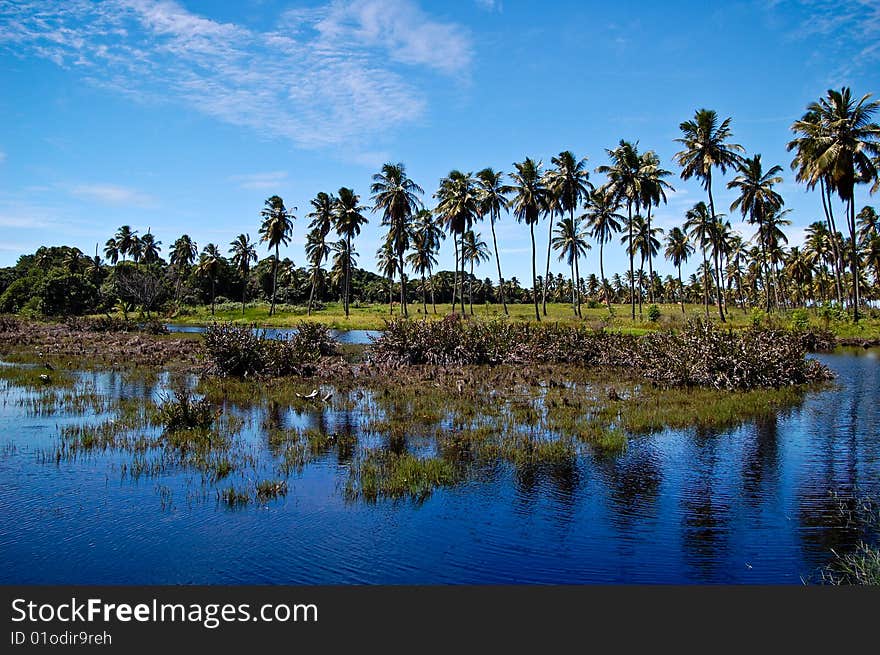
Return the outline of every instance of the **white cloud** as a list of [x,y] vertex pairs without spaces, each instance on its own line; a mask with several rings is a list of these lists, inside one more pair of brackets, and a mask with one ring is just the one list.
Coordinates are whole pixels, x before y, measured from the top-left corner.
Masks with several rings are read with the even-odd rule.
[[155,205],[155,199],[148,195],[130,188],[109,184],[87,184],[74,186],[69,190],[73,195],[83,199],[111,205],[128,205],[142,207]]
[[286,181],[288,175],[287,171],[275,171],[269,172],[229,176],[229,181],[236,183],[241,189],[275,189]]
[[492,12],[496,12],[501,13],[503,10],[503,3],[499,0],[475,0],[476,5],[485,11]]
[[258,32],[241,25],[218,22],[192,13],[173,0],[44,0],[40,2],[6,3],[0,8],[0,46],[15,55],[42,57],[73,71],[91,83],[138,100],[172,101],[231,124],[251,128],[261,134],[286,138],[303,147],[358,146],[357,141],[388,132],[401,123],[417,120],[425,111],[425,90],[418,87],[416,73],[425,68],[448,76],[465,77],[472,57],[470,34],[456,23],[433,20],[412,0],[337,0],[316,9],[287,12],[274,30]]

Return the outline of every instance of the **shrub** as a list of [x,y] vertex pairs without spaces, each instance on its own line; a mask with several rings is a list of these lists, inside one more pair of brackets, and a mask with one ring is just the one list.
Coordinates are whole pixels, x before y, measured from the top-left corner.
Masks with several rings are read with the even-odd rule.
[[210,427],[215,419],[215,409],[207,399],[197,399],[186,391],[178,391],[173,399],[166,399],[159,408],[158,421],[167,431],[189,430]]
[[659,321],[661,314],[659,307],[655,303],[649,306],[647,313],[647,317],[651,322],[655,322]]
[[338,345],[331,335],[328,326],[318,323],[310,323],[302,321],[290,339],[267,339],[264,332],[259,332],[252,328],[230,324],[212,324],[204,333],[204,345],[211,373],[224,376],[241,377],[262,375],[275,376],[313,374],[320,358],[336,354]]
[[807,330],[809,327],[809,314],[806,309],[800,308],[792,311],[791,316],[791,328],[795,330]]
[[753,328],[760,328],[764,324],[767,319],[767,314],[762,310],[758,308],[752,308],[750,315],[750,323]]

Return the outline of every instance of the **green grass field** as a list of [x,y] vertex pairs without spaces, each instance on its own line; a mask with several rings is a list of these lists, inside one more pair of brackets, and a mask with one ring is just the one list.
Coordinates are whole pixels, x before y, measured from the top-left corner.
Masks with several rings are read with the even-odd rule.
[[[301,320],[319,321],[337,329],[383,329],[386,320],[400,315],[400,307],[395,303],[393,315],[386,304],[352,306],[346,319],[341,303],[329,303],[322,309],[307,316],[306,307],[284,307],[273,316],[269,316],[269,305],[265,303],[248,304],[243,314],[240,306],[229,303],[217,307],[212,316],[210,306],[187,308],[169,321],[179,325],[204,325],[216,320],[272,327],[294,326]],[[689,316],[706,316],[703,305],[686,305],[684,314],[678,304],[659,304],[660,318],[653,322],[647,318],[648,305],[643,305],[641,318],[636,308],[636,319],[632,320],[630,305],[612,305],[611,311],[604,305],[592,308],[582,306],[583,319],[575,317],[569,303],[547,303],[547,317],[542,315],[542,320],[567,324],[586,324],[596,329],[601,328],[633,334],[643,334],[652,330],[681,325]],[[816,328],[828,328],[840,337],[860,339],[880,339],[880,318],[864,318],[857,325],[848,320],[822,320],[815,311],[808,311],[809,326]],[[732,307],[727,316],[727,323],[731,328],[740,329],[751,325],[756,318],[766,325],[789,328],[792,324],[792,311],[779,311],[766,315],[761,312],[744,311]],[[508,304],[510,321],[535,321],[533,304]],[[482,318],[499,318],[504,316],[502,305],[488,304],[473,306],[474,316]],[[439,319],[451,313],[452,309],[449,304],[438,304],[436,315],[428,304],[427,320]],[[409,317],[417,320],[425,317],[421,304],[410,304]],[[718,320],[717,308],[710,307],[709,314],[711,319]],[[466,303],[466,312],[471,312]]]

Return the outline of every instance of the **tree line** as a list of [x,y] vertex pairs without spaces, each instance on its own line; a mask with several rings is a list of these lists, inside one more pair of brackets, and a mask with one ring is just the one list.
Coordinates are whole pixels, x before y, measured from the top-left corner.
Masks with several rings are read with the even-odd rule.
[[[592,181],[586,158],[566,150],[551,158],[548,166],[528,156],[507,173],[487,167],[474,173],[454,170],[441,179],[428,208],[424,189],[409,177],[403,163],[387,163],[373,176],[368,205],[351,187],[317,194],[309,203],[304,266],[297,267],[279,251],[291,241],[297,210],[273,194],[260,210],[259,244],[245,232],[234,238],[225,254],[210,242],[201,251],[187,234],[170,246],[167,263],[161,256],[161,244],[148,229],[143,235],[124,225],[105,244],[103,256],[86,257],[75,248],[43,249],[0,272],[0,311],[40,310],[44,313],[77,313],[109,304],[151,311],[165,302],[210,302],[236,295],[244,309],[248,299],[265,298],[273,315],[280,295],[285,303],[306,305],[309,315],[321,302],[340,299],[347,317],[353,300],[373,303],[387,299],[393,312],[395,294],[404,317],[418,300],[427,314],[429,302],[450,302],[465,313],[465,303],[497,302],[508,314],[508,302],[531,302],[537,321],[547,316],[547,302],[567,300],[578,317],[583,303],[629,303],[633,320],[647,302],[702,302],[707,315],[713,303],[722,322],[731,306],[775,308],[831,303],[858,319],[865,300],[877,300],[880,287],[880,219],[872,206],[856,207],[855,189],[864,184],[875,194],[880,184],[880,128],[873,118],[880,104],[845,87],[814,101],[791,127],[793,137],[788,144],[796,180],[819,194],[824,218],[809,225],[803,247],[788,247],[789,212],[777,188],[782,181],[780,164],[765,166],[760,153],[750,154],[734,141],[730,117],[720,120],[715,111],[701,108],[680,125],[679,150],[673,158],[682,180],[698,179],[707,196],[685,212],[682,223],[666,232],[652,223],[656,210],[673,190],[672,173],[653,150],[640,152],[638,142],[622,140],[606,152],[608,162],[595,167]],[[504,277],[495,226],[508,213],[529,230],[531,246],[531,286]],[[355,244],[370,211],[378,215],[385,230],[376,274],[358,268]],[[726,214],[718,211],[713,194],[729,172],[726,188],[738,193],[729,209],[755,228],[748,238],[734,232]],[[628,270],[605,277],[604,248],[618,237],[628,257]],[[453,240],[454,271],[436,271],[441,244],[449,236]],[[542,219],[547,224],[547,249],[540,275],[535,231]],[[598,274],[581,275],[581,266],[595,243],[598,247]],[[661,250],[678,274],[661,279],[653,269]],[[475,278],[474,267],[494,259],[497,280]],[[550,272],[554,256],[567,267],[568,279]],[[698,269],[685,280],[681,268],[696,257]],[[492,247],[474,227],[488,223]],[[835,199],[843,205],[843,230],[838,228]],[[269,256],[259,261],[258,244],[266,246]]]

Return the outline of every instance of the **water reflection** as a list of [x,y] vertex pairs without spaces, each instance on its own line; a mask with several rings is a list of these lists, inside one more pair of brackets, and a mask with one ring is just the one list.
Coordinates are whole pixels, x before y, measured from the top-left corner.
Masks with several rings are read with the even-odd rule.
[[[436,491],[426,502],[349,502],[342,491],[359,444],[435,454],[433,440],[416,430],[391,437],[370,431],[370,419],[406,410],[393,400],[354,390],[335,406],[267,402],[251,406],[227,406],[244,420],[243,436],[259,459],[274,448],[270,433],[303,428],[336,435],[338,446],[323,448],[313,462],[291,475],[289,496],[277,503],[230,512],[217,502],[212,488],[205,490],[198,474],[175,469],[156,479],[129,482],[98,453],[59,466],[40,464],[35,455],[66,422],[83,422],[87,417],[29,415],[14,391],[6,389],[0,427],[0,583],[290,583],[709,582],[798,583],[828,559],[830,548],[846,548],[865,536],[867,528],[841,512],[841,495],[880,492],[880,365],[874,352],[845,352],[820,357],[839,374],[837,389],[807,394],[802,406],[734,428],[669,430],[632,439],[625,453],[605,457],[586,451],[555,464],[480,462],[460,485]],[[176,381],[166,374],[155,376],[83,372],[80,383],[129,400],[159,400]],[[174,495],[169,509],[161,509],[158,487]],[[259,475],[278,475],[267,463]]]

